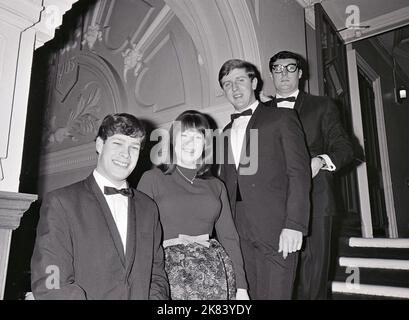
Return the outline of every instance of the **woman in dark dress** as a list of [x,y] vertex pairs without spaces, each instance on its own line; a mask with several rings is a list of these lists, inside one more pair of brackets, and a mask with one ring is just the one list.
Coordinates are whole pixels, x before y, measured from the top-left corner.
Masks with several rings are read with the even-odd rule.
[[[179,115],[171,127],[170,136],[170,161],[144,173],[137,188],[152,198],[158,205],[164,236],[163,244],[166,256],[165,265],[171,288],[171,296],[173,300],[188,300],[249,299],[238,235],[233,222],[225,187],[221,181],[210,174],[210,166],[205,159],[211,157],[211,139],[205,130],[211,129],[206,117],[198,111],[190,110]],[[214,230],[218,240],[211,238]]]

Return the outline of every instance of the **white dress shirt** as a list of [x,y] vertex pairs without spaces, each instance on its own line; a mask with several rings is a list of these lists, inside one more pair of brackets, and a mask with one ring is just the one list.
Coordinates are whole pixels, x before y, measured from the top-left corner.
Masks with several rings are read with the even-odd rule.
[[[335,171],[336,167],[330,158],[327,154],[322,154],[315,157],[320,157],[325,160],[325,165],[320,169],[331,171]],[[278,103],[277,102],[277,107],[282,108],[287,108],[294,109],[295,103],[296,102],[283,101]],[[299,92],[298,88],[297,90],[287,97],[293,97],[297,98],[299,93]],[[278,94],[276,94],[276,98],[286,98]]]
[[[248,123],[250,120],[251,116],[242,116],[235,119],[232,124],[230,137],[233,155],[236,167],[237,170],[240,162],[240,158],[245,134]],[[259,103],[260,102],[256,100],[256,101],[252,103],[249,107],[245,109],[240,111],[236,111],[235,113],[240,113],[248,109],[252,109],[253,115]]]
[[124,196],[120,194],[106,195],[104,193],[104,186],[120,189],[128,187],[126,182],[121,186],[119,188],[113,184],[107,179],[94,169],[93,175],[106,200],[120,235],[124,249],[124,252],[126,252],[127,227],[128,213],[128,197]]

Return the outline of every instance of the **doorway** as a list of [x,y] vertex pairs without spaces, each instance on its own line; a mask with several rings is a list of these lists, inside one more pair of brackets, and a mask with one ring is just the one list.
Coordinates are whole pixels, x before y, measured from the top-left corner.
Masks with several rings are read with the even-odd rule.
[[385,198],[383,187],[384,185],[382,174],[382,170],[378,137],[378,132],[376,115],[375,98],[372,82],[365,74],[364,70],[358,66],[358,75],[359,91],[361,110],[362,122],[364,137],[365,159],[367,170],[367,175],[369,191],[369,196],[371,211],[373,234],[374,237],[387,237],[388,221],[386,213]]

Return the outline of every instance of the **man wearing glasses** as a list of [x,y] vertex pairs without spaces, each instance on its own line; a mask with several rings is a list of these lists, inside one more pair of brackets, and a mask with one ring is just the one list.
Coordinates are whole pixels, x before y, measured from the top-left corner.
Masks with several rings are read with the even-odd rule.
[[303,74],[301,63],[302,59],[298,54],[287,51],[280,51],[269,60],[269,67],[276,90],[276,95],[271,102],[274,107],[295,109],[297,111],[305,133],[307,146],[311,157],[312,188],[311,195],[311,213],[309,233],[305,240],[305,246],[300,256],[298,280],[296,287],[296,299],[327,299],[328,272],[329,268],[332,219],[336,212],[333,185],[333,174],[353,159],[353,150],[350,140],[341,123],[336,105],[327,97],[314,96],[298,90],[299,82]]

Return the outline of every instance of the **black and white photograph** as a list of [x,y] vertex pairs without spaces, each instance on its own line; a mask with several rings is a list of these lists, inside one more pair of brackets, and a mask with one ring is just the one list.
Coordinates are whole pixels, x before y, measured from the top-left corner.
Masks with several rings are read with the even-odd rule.
[[409,1],[403,0],[0,0],[0,300],[17,301],[34,306],[41,300],[133,300],[148,319],[208,318],[261,319],[261,311],[271,310],[278,301],[307,300],[409,300]]

